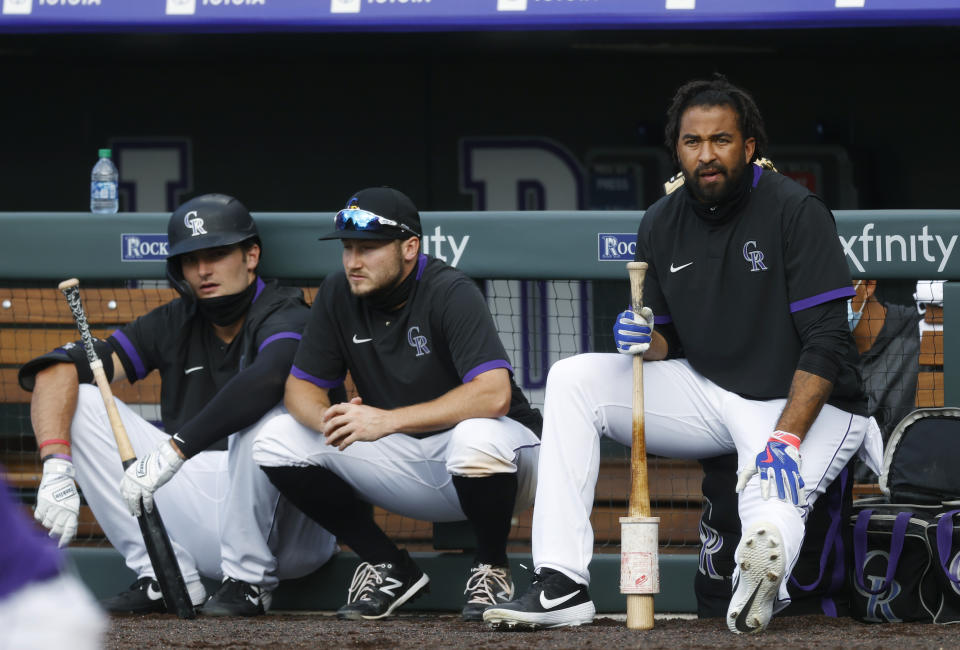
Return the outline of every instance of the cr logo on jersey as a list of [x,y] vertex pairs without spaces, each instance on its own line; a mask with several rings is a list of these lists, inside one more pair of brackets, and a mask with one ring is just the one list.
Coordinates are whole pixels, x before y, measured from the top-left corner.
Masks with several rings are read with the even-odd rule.
[[192,236],[197,236],[203,234],[207,234],[207,232],[204,228],[204,223],[203,219],[198,217],[198,213],[195,209],[187,213],[184,217],[184,222],[185,226],[192,229]]
[[409,345],[416,349],[416,356],[420,357],[430,353],[430,350],[427,345],[427,337],[419,334],[420,328],[417,326],[409,328],[407,337]]
[[755,240],[750,240],[745,243],[743,247],[743,256],[747,261],[751,263],[751,272],[764,271],[768,268],[763,264],[764,254],[763,252],[757,249],[757,244]]

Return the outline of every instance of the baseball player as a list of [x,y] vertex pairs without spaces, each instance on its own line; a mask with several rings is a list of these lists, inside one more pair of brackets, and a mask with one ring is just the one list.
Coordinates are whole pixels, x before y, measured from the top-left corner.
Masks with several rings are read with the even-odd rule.
[[9,492],[7,484],[0,478],[0,550],[0,629],[2,633],[1,648],[43,648],[68,647],[80,650],[96,650],[101,648],[107,625],[106,617],[77,578],[61,571],[62,561],[54,543],[45,537],[20,510],[19,504]]
[[[135,517],[141,507],[159,506],[193,603],[209,615],[259,615],[267,610],[279,578],[302,576],[326,562],[336,550],[335,538],[286,503],[251,459],[251,445],[262,420],[280,409],[283,387],[309,310],[300,291],[265,282],[256,273],[262,250],[256,226],[245,206],[232,197],[212,193],[187,201],[172,214],[168,227],[167,276],[182,297],[158,307],[95,344],[109,379],[137,382],[156,368],[161,376],[161,430],[119,401],[118,408],[139,461],[123,472],[102,400],[80,343],[69,343],[27,363],[18,374],[21,386],[32,391],[31,417],[43,464],[35,514],[64,547],[76,532],[79,500],[74,481],[78,482],[101,527],[138,578],[129,590],[103,603],[109,611],[142,613],[166,610]],[[221,588],[207,601],[200,575],[222,579]]]
[[761,116],[751,96],[719,75],[710,80],[689,82],[678,90],[667,113],[666,141],[686,179],[683,187],[656,202],[644,215],[638,230],[636,259],[649,263],[644,285],[644,309],[619,314],[613,331],[619,354],[585,354],[559,361],[550,370],[545,395],[545,417],[532,541],[536,577],[529,591],[515,601],[486,610],[483,619],[495,627],[548,627],[589,623],[596,612],[588,592],[593,536],[589,518],[598,471],[600,435],[632,444],[632,354],[644,354],[645,432],[648,453],[691,459],[738,453],[738,509],[743,528],[726,625],[736,634],[764,631],[773,613],[788,604],[784,578],[790,573],[803,537],[805,513],[850,458],[864,447],[871,464],[879,463],[881,445],[877,425],[869,418],[856,367],[857,357],[845,317],[845,299],[854,295],[831,213],[820,199],[786,177],[751,164],[767,147]]
[[[541,419],[512,380],[512,369],[484,299],[474,282],[461,272],[420,252],[421,217],[408,197],[393,189],[380,187],[358,191],[335,217],[335,230],[320,239],[342,239],[344,272],[328,276],[318,292],[285,388],[285,404],[289,412],[265,423],[254,444],[254,457],[285,496],[353,549],[361,558],[339,618],[380,619],[427,590],[429,577],[381,531],[365,502],[405,516],[428,521],[470,520],[479,548],[466,585],[463,619],[480,620],[484,607],[511,599],[514,589],[505,551],[512,515],[529,507],[533,501]],[[331,406],[328,391],[342,383],[348,370],[360,394],[349,402]]]

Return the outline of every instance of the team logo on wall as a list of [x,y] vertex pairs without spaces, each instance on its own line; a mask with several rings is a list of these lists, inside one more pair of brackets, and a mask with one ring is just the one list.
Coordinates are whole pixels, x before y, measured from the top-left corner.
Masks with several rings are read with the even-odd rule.
[[755,240],[752,240],[745,243],[743,247],[743,256],[751,265],[750,272],[766,271],[767,269],[763,262],[764,258],[764,253],[757,248],[757,244]]
[[29,15],[32,11],[32,0],[3,0],[3,14],[12,15]]
[[166,5],[166,15],[191,15],[195,14],[196,8],[196,0],[167,0]]
[[598,233],[598,261],[634,261],[636,250],[636,233]]
[[141,262],[164,261],[168,254],[168,242],[167,235],[162,233],[139,233],[135,234],[121,234],[121,262]]

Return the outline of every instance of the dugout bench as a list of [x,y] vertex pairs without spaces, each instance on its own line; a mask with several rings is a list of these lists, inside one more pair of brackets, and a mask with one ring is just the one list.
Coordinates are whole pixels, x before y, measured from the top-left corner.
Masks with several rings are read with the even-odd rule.
[[[80,276],[83,297],[95,335],[103,335],[176,295],[171,289],[129,288],[129,280],[163,278],[163,262],[123,259],[123,238],[129,233],[163,233],[168,215],[146,214],[113,215],[21,213],[0,215],[0,226],[5,234],[0,273],[0,331],[0,460],[8,465],[6,475],[27,503],[33,503],[40,474],[29,426],[29,396],[16,385],[16,368],[28,359],[77,336],[69,310],[56,286],[61,279]],[[604,233],[635,233],[638,212],[521,213],[423,213],[424,229],[438,237],[441,227],[465,247],[459,267],[474,277],[493,278],[611,280],[625,278],[624,259],[603,259],[600,238]],[[691,585],[696,568],[697,523],[700,515],[700,467],[695,463],[652,458],[650,470],[654,514],[660,515],[662,592],[657,598],[658,611],[695,611]],[[947,242],[960,220],[960,211],[837,213],[839,232],[847,250],[857,250],[850,267],[855,277],[880,279],[892,277],[960,279],[960,262],[922,259],[902,264],[867,256],[867,231],[878,241],[882,230],[918,231],[918,222]],[[462,523],[432,525],[376,511],[377,521],[410,550],[433,578],[432,593],[415,604],[422,609],[457,609],[470,555],[459,550],[472,545],[472,536]],[[623,448],[611,442],[605,448],[593,518],[599,547],[591,569],[596,587],[592,592],[600,611],[624,611],[624,598],[616,593],[619,573],[619,516],[625,512],[629,485],[629,459]],[[256,214],[266,251],[285,251],[264,255],[264,277],[318,278],[339,267],[339,254],[324,256],[315,232],[331,215],[299,214]],[[331,609],[339,606],[357,558],[345,552],[315,574],[297,581],[285,581],[277,595],[277,609]],[[960,403],[960,381],[945,370],[951,350],[960,350],[956,332],[926,332],[922,340],[917,392],[918,407]],[[133,581],[118,554],[106,545],[88,509],[82,510],[80,535],[96,546],[76,546],[69,551],[80,573],[100,596],[118,592]],[[159,420],[155,405],[160,385],[155,376],[131,386],[123,381],[115,385],[118,398],[137,407],[147,419]],[[519,517],[511,533],[510,553],[518,586],[525,582],[520,562],[529,566],[530,511]],[[960,303],[960,288],[949,282],[944,291],[945,308],[927,310],[927,322],[960,322],[952,313]],[[551,241],[543,242],[543,222],[549,221]],[[558,248],[571,254],[556,255]]]

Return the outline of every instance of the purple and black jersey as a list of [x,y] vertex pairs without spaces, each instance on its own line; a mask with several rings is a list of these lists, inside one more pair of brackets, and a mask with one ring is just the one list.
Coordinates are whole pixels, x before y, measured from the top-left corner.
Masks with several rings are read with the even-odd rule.
[[348,369],[366,405],[388,409],[426,402],[437,398],[487,370],[504,368],[510,371],[513,394],[508,416],[539,434],[542,425],[539,412],[532,409],[512,378],[513,371],[484,298],[472,280],[461,272],[432,257],[421,255],[414,271],[416,282],[405,305],[395,312],[380,312],[370,307],[366,301],[353,295],[343,272],[328,276],[318,291],[291,374],[326,389],[340,386]]
[[[247,312],[241,332],[229,343],[220,339],[212,326],[199,315],[194,303],[176,299],[151,311],[111,334],[98,352],[104,356],[115,350],[131,383],[138,381],[156,369],[161,377],[161,418],[167,433],[179,433],[177,441],[184,454],[189,457],[220,442],[215,448],[225,449],[226,437],[253,424],[282,399],[283,389],[309,311],[300,288],[280,287],[275,281],[265,282],[257,276],[255,295]],[[24,363],[18,375],[21,387],[32,391],[36,373],[54,363],[69,362],[87,364],[85,357],[69,354],[63,347]]]
[[[834,217],[821,199],[787,177],[750,166],[750,186],[731,212],[716,219],[704,218],[686,187],[660,199],[645,213],[638,231],[636,260],[649,263],[644,286],[644,303],[653,310],[656,324],[673,328],[683,355],[697,371],[721,387],[751,399],[786,398],[810,331],[830,339],[824,364],[836,364],[831,379],[835,385],[829,403],[860,415],[866,411],[857,365],[857,353],[843,316],[843,301],[854,295],[850,274],[838,239]],[[814,310],[824,310],[829,306],[829,332],[824,333],[822,321],[814,326],[804,320]]]
[[224,386],[241,370],[251,366],[260,352],[275,341],[299,341],[308,310],[299,289],[279,287],[275,281],[268,283],[257,277],[257,290],[241,332],[232,342],[226,343],[219,339],[211,326],[200,318],[190,303],[177,299],[152,311],[113,333],[108,339],[116,351],[131,382],[141,379],[156,368],[161,376],[161,415],[166,432],[180,431],[184,424],[199,413]]
[[60,569],[60,557],[56,544],[25,515],[20,505],[12,496],[6,483],[0,478],[0,529],[3,533],[0,537],[0,601],[27,584],[49,579],[57,575]]

